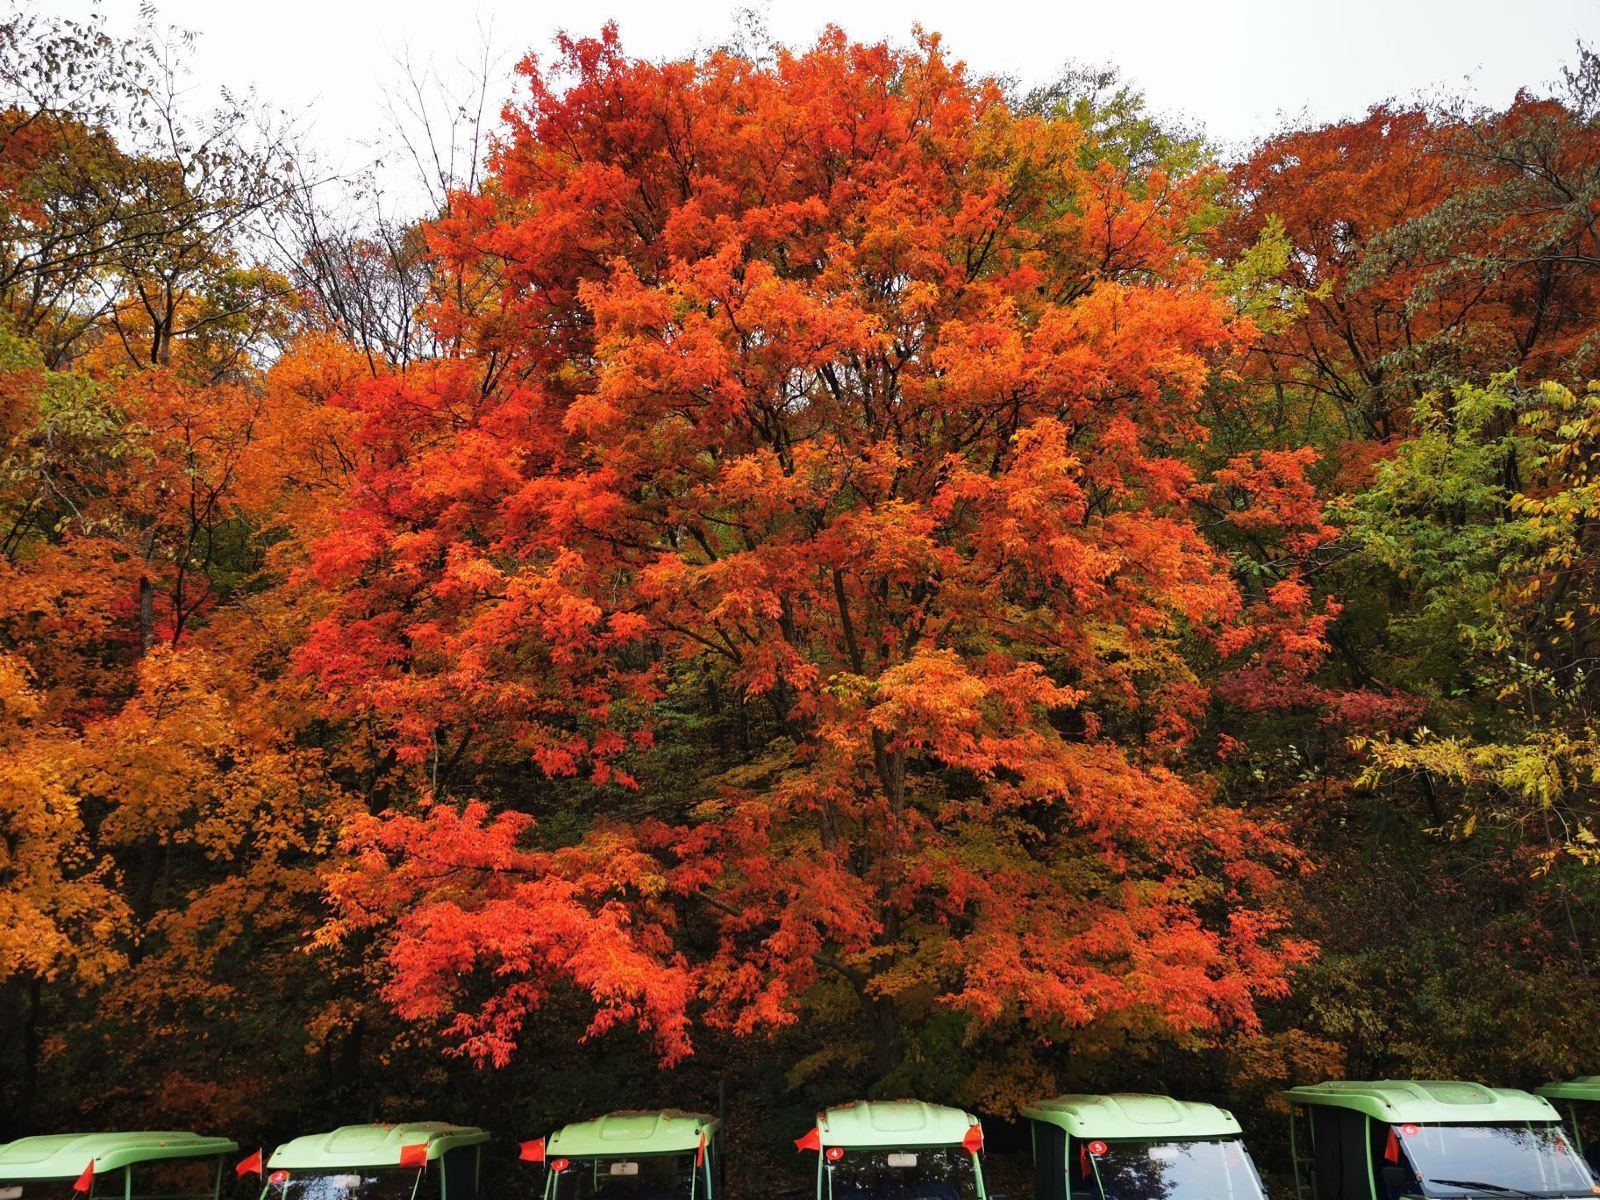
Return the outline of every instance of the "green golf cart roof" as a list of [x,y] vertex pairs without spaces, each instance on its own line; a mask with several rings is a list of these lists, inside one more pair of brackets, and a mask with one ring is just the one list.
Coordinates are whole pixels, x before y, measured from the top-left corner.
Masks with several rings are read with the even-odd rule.
[[699,1147],[702,1135],[709,1141],[716,1133],[718,1122],[708,1115],[677,1110],[623,1111],[564,1126],[549,1137],[546,1146],[546,1157],[623,1157],[691,1151]]
[[821,1145],[847,1147],[903,1147],[959,1144],[979,1119],[961,1109],[912,1100],[860,1102],[832,1107],[819,1114],[817,1124]]
[[1578,1076],[1564,1082],[1553,1082],[1534,1089],[1536,1095],[1552,1100],[1583,1101],[1600,1101],[1600,1076]]
[[414,1122],[401,1124],[373,1124],[344,1126],[329,1132],[301,1136],[279,1146],[271,1155],[267,1165],[272,1169],[307,1170],[399,1166],[403,1147],[426,1143],[428,1160],[434,1160],[456,1147],[485,1143],[491,1136],[482,1129],[435,1122]]
[[202,1136],[187,1132],[157,1131],[46,1135],[25,1137],[0,1146],[0,1182],[25,1180],[77,1178],[93,1160],[96,1172],[106,1172],[147,1161],[225,1155],[238,1151],[237,1143],[226,1139]]
[[1466,1081],[1338,1081],[1293,1088],[1282,1093],[1291,1104],[1332,1106],[1354,1110],[1384,1122],[1487,1124],[1501,1122],[1554,1122],[1560,1117],[1545,1099],[1522,1090],[1489,1087]]
[[1241,1133],[1240,1125],[1231,1113],[1209,1103],[1179,1101],[1163,1095],[1126,1093],[1101,1095],[1067,1095],[1026,1105],[1021,1112],[1029,1119],[1058,1126],[1074,1137],[1113,1140],[1121,1139],[1164,1140],[1233,1136]]

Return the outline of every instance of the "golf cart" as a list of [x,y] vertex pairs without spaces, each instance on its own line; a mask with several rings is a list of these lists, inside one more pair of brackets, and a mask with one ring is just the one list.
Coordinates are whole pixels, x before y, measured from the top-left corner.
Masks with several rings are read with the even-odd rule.
[[267,1163],[262,1200],[477,1200],[482,1147],[490,1135],[481,1129],[434,1122],[345,1126],[326,1133],[301,1136],[276,1148]]
[[543,1200],[717,1200],[721,1187],[721,1152],[718,1121],[708,1115],[672,1110],[618,1113],[564,1126],[547,1138],[523,1144],[521,1158],[544,1163],[547,1169]]
[[987,1200],[979,1152],[982,1147],[982,1129],[975,1116],[959,1109],[910,1100],[861,1102],[830,1108],[819,1114],[815,1128],[796,1141],[797,1148],[818,1151],[817,1200]]
[[1291,1107],[1291,1148],[1295,1167],[1297,1200],[1384,1200],[1528,1197],[1584,1197],[1591,1200],[1597,1191],[1595,1179],[1563,1130],[1557,1112],[1546,1100],[1526,1092],[1451,1081],[1380,1081],[1376,1082],[1332,1082],[1291,1089],[1283,1094]]
[[1026,1105],[1021,1112],[1030,1123],[1036,1176],[1035,1200],[1265,1200],[1261,1182],[1243,1142],[1240,1126],[1231,1114],[1211,1104],[1178,1101],[1162,1095],[1114,1094],[1110,1095],[1067,1095]]
[[224,1159],[238,1150],[235,1142],[183,1132],[126,1132],[33,1136],[0,1145],[0,1200],[199,1200],[219,1200]]
[[1584,1139],[1582,1126],[1591,1124],[1594,1117],[1600,1114],[1600,1076],[1582,1076],[1563,1082],[1551,1083],[1535,1089],[1535,1093],[1563,1109],[1568,1117],[1568,1129],[1578,1149],[1593,1172],[1600,1173],[1600,1138]]

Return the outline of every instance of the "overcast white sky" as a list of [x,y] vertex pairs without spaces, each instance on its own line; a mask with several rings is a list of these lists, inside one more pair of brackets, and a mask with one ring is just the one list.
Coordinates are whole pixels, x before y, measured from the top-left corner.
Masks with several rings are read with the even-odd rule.
[[[1503,105],[1520,85],[1549,82],[1571,58],[1576,39],[1600,43],[1600,0],[1047,0],[760,0],[770,33],[787,44],[807,44],[826,23],[838,23],[857,39],[904,38],[916,23],[945,34],[947,47],[981,72],[1010,75],[1029,85],[1050,80],[1065,60],[1111,61],[1146,92],[1157,109],[1199,121],[1213,138],[1234,146],[1268,133],[1284,114],[1328,118],[1359,113],[1374,101],[1439,86],[1466,87],[1484,101]],[[553,31],[594,32],[607,18],[617,19],[628,52],[653,59],[723,42],[745,0],[599,0],[561,4],[540,0],[159,0],[161,21],[200,33],[195,59],[199,85],[255,86],[266,99],[308,115],[313,141],[340,155],[351,153],[382,124],[382,92],[397,79],[396,57],[405,53],[447,71],[475,53],[485,29],[507,65],[526,49],[548,49]],[[114,24],[130,29],[137,19],[138,0],[102,0]],[[82,13],[89,0],[32,0],[41,10]]]

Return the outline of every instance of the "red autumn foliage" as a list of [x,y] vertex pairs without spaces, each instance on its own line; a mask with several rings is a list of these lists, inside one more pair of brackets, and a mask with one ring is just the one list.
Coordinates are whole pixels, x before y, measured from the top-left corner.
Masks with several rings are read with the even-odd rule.
[[1424,391],[1513,369],[1531,378],[1585,378],[1594,365],[1590,340],[1595,298],[1593,213],[1586,196],[1600,153],[1595,131],[1560,103],[1523,94],[1502,114],[1377,105],[1362,119],[1276,134],[1231,173],[1236,204],[1221,241],[1234,254],[1252,243],[1276,217],[1293,248],[1278,278],[1305,303],[1305,312],[1264,338],[1254,357],[1254,370],[1276,388],[1325,404],[1347,429],[1351,485],[1361,486],[1376,449],[1409,432],[1410,409]]
[[[911,50],[849,43],[838,31],[764,69],[731,54],[657,65],[628,59],[611,32],[522,67],[530,88],[481,192],[456,198],[430,236],[449,277],[433,319],[463,346],[459,357],[349,390],[366,464],[339,526],[315,551],[313,572],[337,603],[300,655],[340,706],[380,721],[412,763],[535,764],[549,778],[597,789],[591,830],[576,846],[540,848],[534,813],[437,802],[358,823],[329,938],[376,925],[392,936],[390,998],[407,1014],[445,1019],[467,1053],[504,1062],[528,1013],[562,985],[593,997],[596,1032],[624,1020],[651,1031],[667,1061],[689,1052],[691,1017],[745,1033],[793,1022],[800,998],[829,977],[855,990],[885,1071],[898,1055],[897,1012],[927,1002],[956,1008],[981,1026],[1024,1021],[1041,1036],[1126,1011],[1184,1031],[1253,1024],[1256,997],[1280,993],[1304,945],[1283,935],[1274,872],[1292,857],[1273,830],[1218,802],[1185,755],[1209,694],[1190,658],[1260,641],[1226,560],[1201,533],[1203,493],[1186,453],[1206,437],[1198,412],[1204,386],[1253,336],[1187,249],[1203,181],[1141,187],[1106,161],[1090,168],[1073,122],[1020,115],[927,37]],[[771,742],[752,764],[705,785],[681,820],[630,820],[607,792],[647,786],[655,708],[688,671],[712,673],[770,726]],[[1215,487],[1250,486],[1305,504],[1299,455],[1234,465]],[[1315,657],[1321,618],[1280,599],[1275,653]]]

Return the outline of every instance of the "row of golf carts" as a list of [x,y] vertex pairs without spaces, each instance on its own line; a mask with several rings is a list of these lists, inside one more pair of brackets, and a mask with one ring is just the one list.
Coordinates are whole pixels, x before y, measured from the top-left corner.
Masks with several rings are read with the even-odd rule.
[[[1600,1190],[1578,1127],[1588,1105],[1600,1116],[1600,1075],[1526,1092],[1462,1082],[1332,1082],[1289,1090],[1291,1144],[1297,1200],[1499,1200],[1507,1197],[1593,1200]],[[1217,1106],[1143,1094],[1066,1095],[1024,1108],[1032,1136],[1036,1200],[1264,1200],[1264,1191],[1235,1119]],[[981,1123],[963,1110],[915,1101],[873,1101],[829,1108],[795,1145],[816,1155],[817,1200],[992,1200],[984,1184]],[[485,1130],[424,1122],[346,1127],[289,1141],[264,1160],[259,1150],[235,1165],[236,1174],[262,1176],[261,1200],[477,1200]],[[519,1147],[545,1200],[717,1200],[724,1184],[718,1122],[708,1115],[671,1111],[618,1113],[571,1125]],[[28,1137],[0,1146],[0,1200],[218,1200],[235,1142],[164,1131]]]

